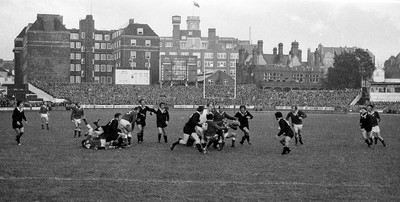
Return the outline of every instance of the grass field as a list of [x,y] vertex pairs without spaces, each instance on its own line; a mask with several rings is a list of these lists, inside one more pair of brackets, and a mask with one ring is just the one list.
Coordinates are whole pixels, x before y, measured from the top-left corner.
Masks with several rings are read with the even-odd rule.
[[[384,147],[379,143],[369,148],[362,140],[358,125],[359,118],[357,114],[309,114],[304,125],[304,145],[298,146],[291,145],[292,152],[288,155],[280,156],[282,148],[274,137],[278,131],[278,126],[272,112],[253,113],[255,117],[250,123],[252,145],[244,144],[231,149],[229,140],[222,151],[212,150],[207,154],[201,154],[194,148],[179,146],[170,152],[170,144],[181,135],[182,128],[192,111],[170,111],[171,119],[168,129],[169,144],[158,143],[154,116],[148,116],[143,145],[135,144],[128,149],[88,150],[81,147],[81,138],[73,138],[73,125],[69,120],[71,111],[50,111],[50,130],[41,130],[38,112],[26,112],[28,125],[20,147],[16,145],[14,132],[11,127],[11,112],[1,112],[0,181],[0,201],[280,201],[284,200],[295,201],[321,200],[328,201],[350,200],[365,201],[400,201],[400,127],[400,116],[390,115],[382,115],[381,131],[388,146]],[[91,122],[97,118],[101,118],[104,125],[117,110],[86,110],[86,118]],[[238,131],[240,139],[243,133]]]

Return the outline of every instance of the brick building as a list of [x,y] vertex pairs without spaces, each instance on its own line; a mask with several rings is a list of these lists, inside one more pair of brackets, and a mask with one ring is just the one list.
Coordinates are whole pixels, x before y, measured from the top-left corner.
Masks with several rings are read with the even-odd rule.
[[63,24],[63,19],[61,15],[38,14],[35,22],[26,26],[15,39],[14,47],[13,51],[15,60],[15,84],[26,84],[31,80],[39,80],[54,81],[69,82],[69,70],[70,62],[69,58],[70,54],[70,46],[69,41],[70,34]]
[[172,16],[172,22],[173,26],[172,37],[160,37],[160,55],[197,56],[197,73],[220,70],[234,77],[236,73],[236,63],[239,58],[239,54],[238,51],[241,45],[248,45],[250,41],[242,41],[232,37],[219,37],[216,32],[216,28],[209,28],[207,37],[202,36],[200,28],[200,16],[188,16],[186,22],[187,26],[187,30],[181,30],[180,26],[181,22],[181,16]]
[[274,47],[271,54],[264,54],[263,49],[263,41],[259,40],[257,45],[250,51],[243,48],[239,50],[240,57],[238,71],[238,83],[252,83],[260,85],[263,88],[288,91],[291,90],[295,90],[322,89],[323,70],[318,67],[310,67],[305,63],[302,62],[301,51],[299,48],[299,43],[295,41],[291,45],[291,49],[287,55],[283,54],[283,44],[279,42],[278,48]]

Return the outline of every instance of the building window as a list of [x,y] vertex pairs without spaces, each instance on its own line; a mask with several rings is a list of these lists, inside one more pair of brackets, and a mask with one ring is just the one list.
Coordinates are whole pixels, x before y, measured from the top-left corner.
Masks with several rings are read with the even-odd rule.
[[112,77],[107,77],[107,82],[108,84],[112,84]]
[[136,51],[131,51],[130,53],[130,57],[133,59],[137,58],[136,57]]
[[145,40],[145,46],[149,47],[150,45],[151,47],[151,40]]
[[76,76],[75,79],[75,83],[81,83],[81,77],[80,76]]
[[94,82],[97,83],[99,83],[99,77],[97,76],[94,77]]
[[232,49],[233,48],[233,44],[231,43],[227,43],[226,45],[226,49]]
[[205,67],[213,67],[213,61],[205,61],[204,63]]
[[77,40],[79,39],[79,33],[71,33],[70,35],[70,39]]
[[197,52],[193,52],[192,54],[193,56],[197,56],[198,59],[202,58],[201,57],[201,53]]
[[101,83],[106,83],[106,78],[107,77],[103,76],[101,78]]
[[234,61],[230,61],[230,67],[236,67],[236,62]]
[[70,76],[70,83],[74,83],[75,79],[75,77],[74,76]]
[[101,54],[101,60],[106,60],[106,54]]
[[180,42],[180,48],[182,49],[186,49],[186,42]]
[[214,81],[210,79],[206,80],[208,81],[208,84],[212,85]]
[[85,39],[85,32],[82,32],[81,35],[81,39]]
[[173,43],[171,42],[165,42],[165,47],[173,47]]
[[146,61],[145,66],[148,70],[151,66],[152,65],[148,62],[147,63]]
[[106,43],[101,43],[101,49],[106,49],[106,45],[107,47]]
[[76,71],[81,71],[81,64],[76,64]]
[[100,43],[95,43],[94,49],[95,48],[96,49],[100,49]]
[[150,59],[151,57],[151,52],[145,52],[145,57],[146,59]]
[[110,41],[110,35],[107,34],[105,35],[104,36],[105,41]]
[[75,59],[75,54],[74,53],[70,53],[70,58],[71,60]]
[[[81,64],[85,64],[85,59],[83,57],[81,60]],[[94,64],[94,61],[93,62]]]
[[70,64],[70,71],[75,71],[75,64]]
[[131,68],[136,68],[136,62],[131,62]]
[[101,41],[102,40],[103,40],[102,34],[95,34],[95,40]]
[[228,82],[225,78],[223,81],[223,85],[226,86],[228,85]]
[[85,46],[82,46],[81,48],[81,52],[85,52]]
[[106,65],[101,65],[101,72],[106,72]]
[[218,61],[217,64],[218,67],[226,67],[226,61]]
[[75,42],[70,42],[70,48],[75,48]]
[[197,67],[201,67],[201,61],[197,61]]
[[136,46],[136,39],[131,39],[131,46]]
[[192,36],[193,34],[192,30],[191,32],[190,30],[188,33],[189,36]]
[[205,57],[204,55],[205,59],[213,59],[213,53],[204,53]]
[[74,47],[78,48],[81,48],[81,42],[76,42],[76,46]]
[[177,55],[177,52],[170,52],[169,55]]
[[97,64],[95,65],[94,66],[94,70],[95,72],[99,72],[100,68],[101,67]]
[[202,44],[201,48],[204,49],[208,49],[208,43],[206,42],[202,42]]
[[78,61],[78,58],[80,61],[81,57],[81,54],[80,53],[76,53],[75,56],[75,57]]
[[230,70],[230,74],[231,76],[235,76],[235,70]]
[[100,60],[100,54],[95,54],[94,57],[95,60]]
[[143,35],[143,28],[137,28],[137,35]]
[[217,59],[226,59],[226,53],[217,53]]
[[112,72],[112,65],[107,65],[107,72]]
[[237,53],[230,53],[230,59],[239,59],[239,54]]
[[182,40],[186,40],[186,36],[181,36],[181,38]]
[[111,49],[111,43],[107,43],[107,49]]
[[165,52],[160,52],[160,55],[165,55]]
[[186,56],[190,55],[189,54],[189,52],[181,52],[181,55]]
[[112,54],[107,54],[107,60],[110,60],[108,61],[112,60]]

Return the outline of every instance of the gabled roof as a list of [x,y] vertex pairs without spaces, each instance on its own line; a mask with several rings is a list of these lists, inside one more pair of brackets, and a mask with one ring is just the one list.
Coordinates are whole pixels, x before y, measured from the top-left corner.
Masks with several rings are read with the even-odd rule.
[[22,31],[18,34],[17,38],[23,38],[24,37],[26,32],[27,27],[28,26],[24,27]]
[[138,35],[137,32],[137,28],[143,28],[143,36],[159,36],[146,24],[139,24],[135,23],[133,24],[129,24],[124,30],[124,34],[127,35]]

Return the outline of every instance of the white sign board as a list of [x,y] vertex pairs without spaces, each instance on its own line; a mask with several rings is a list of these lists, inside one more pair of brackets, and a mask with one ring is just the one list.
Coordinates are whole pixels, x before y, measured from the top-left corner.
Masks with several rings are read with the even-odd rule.
[[150,83],[150,71],[148,70],[134,70],[120,69],[116,69],[115,74],[115,84],[121,84],[140,85],[149,85]]

